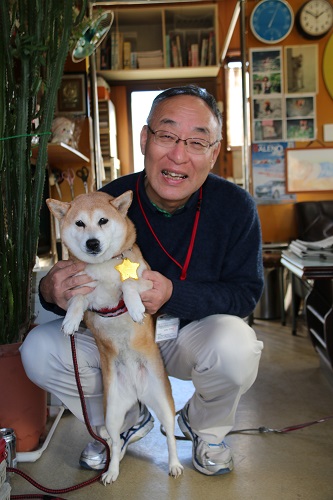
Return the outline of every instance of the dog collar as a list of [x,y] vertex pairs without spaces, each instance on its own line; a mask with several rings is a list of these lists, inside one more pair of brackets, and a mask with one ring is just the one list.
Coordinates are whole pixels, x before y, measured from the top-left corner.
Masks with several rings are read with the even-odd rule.
[[121,315],[127,312],[128,310],[125,304],[123,299],[121,299],[116,307],[109,309],[111,308],[103,308],[98,310],[94,309],[91,309],[91,311],[96,313],[103,317],[116,317]]

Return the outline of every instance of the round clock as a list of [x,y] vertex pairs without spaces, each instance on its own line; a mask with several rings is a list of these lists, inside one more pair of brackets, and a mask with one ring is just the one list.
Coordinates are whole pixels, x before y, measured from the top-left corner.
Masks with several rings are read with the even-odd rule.
[[255,37],[262,42],[268,44],[273,44],[278,43],[287,37],[291,31],[294,23],[294,15],[292,7],[284,0],[263,0],[256,5],[253,10],[250,17],[250,27]]
[[301,34],[306,38],[313,39],[318,39],[324,36],[329,32],[333,25],[333,6],[326,0],[309,0],[301,7],[297,13],[296,20],[296,25]]

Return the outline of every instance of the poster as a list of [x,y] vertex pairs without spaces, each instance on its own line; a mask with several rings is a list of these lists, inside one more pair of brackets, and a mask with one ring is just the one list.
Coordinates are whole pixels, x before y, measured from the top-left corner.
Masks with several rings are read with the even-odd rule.
[[273,204],[290,202],[295,199],[295,195],[286,192],[285,164],[285,149],[294,147],[294,142],[262,142],[252,144],[252,165],[253,187],[253,196],[258,204]]

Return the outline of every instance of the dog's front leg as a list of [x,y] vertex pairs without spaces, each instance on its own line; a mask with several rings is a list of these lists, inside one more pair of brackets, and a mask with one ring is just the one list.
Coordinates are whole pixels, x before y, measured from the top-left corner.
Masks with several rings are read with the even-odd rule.
[[69,300],[69,304],[67,312],[62,324],[62,330],[65,335],[71,335],[78,331],[80,323],[83,319],[83,315],[88,306],[88,300],[86,296],[80,295],[76,295]]
[[139,292],[139,285],[138,280],[128,279],[123,282],[122,287],[123,295],[126,306],[131,317],[135,322],[142,323],[144,318],[145,307],[142,302]]

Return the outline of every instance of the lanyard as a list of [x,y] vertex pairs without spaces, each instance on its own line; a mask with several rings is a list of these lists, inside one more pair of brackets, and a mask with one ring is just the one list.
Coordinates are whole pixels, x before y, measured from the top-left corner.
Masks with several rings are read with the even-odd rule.
[[200,187],[199,195],[193,228],[189,245],[184,265],[183,266],[173,257],[172,257],[164,247],[153,229],[144,210],[141,200],[139,192],[139,185],[140,175],[137,181],[136,188],[137,197],[140,209],[144,217],[146,223],[149,229],[157,242],[163,251],[181,270],[181,274],[180,279],[185,281],[187,272],[192,254],[197,231],[200,216],[200,212],[202,199],[202,187]]

